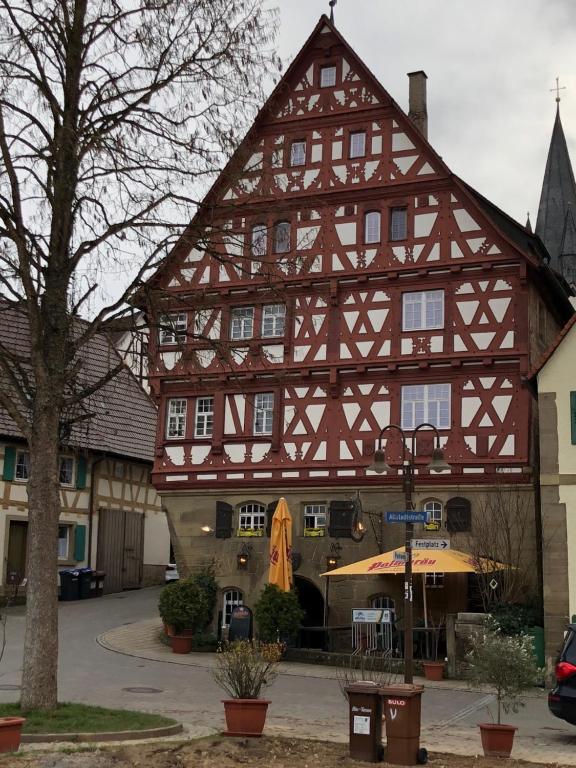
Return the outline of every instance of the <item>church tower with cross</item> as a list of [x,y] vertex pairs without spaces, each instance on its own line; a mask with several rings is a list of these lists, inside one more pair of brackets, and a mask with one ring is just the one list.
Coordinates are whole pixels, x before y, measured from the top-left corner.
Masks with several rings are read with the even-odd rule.
[[560,114],[560,88],[557,77],[556,92],[557,109],[547,161],[539,205],[536,227],[536,233],[543,241],[551,257],[551,267],[563,276],[572,287],[576,287],[576,184]]

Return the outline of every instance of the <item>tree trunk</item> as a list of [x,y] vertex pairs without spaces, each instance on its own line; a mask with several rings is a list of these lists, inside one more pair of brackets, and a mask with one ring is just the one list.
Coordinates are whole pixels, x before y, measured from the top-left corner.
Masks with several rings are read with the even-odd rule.
[[58,414],[49,393],[37,393],[33,436],[30,446],[30,474],[28,484],[29,517],[27,563],[27,602],[21,704],[23,711],[54,708],[57,704],[58,630],[58,597],[57,564],[58,523],[60,512]]

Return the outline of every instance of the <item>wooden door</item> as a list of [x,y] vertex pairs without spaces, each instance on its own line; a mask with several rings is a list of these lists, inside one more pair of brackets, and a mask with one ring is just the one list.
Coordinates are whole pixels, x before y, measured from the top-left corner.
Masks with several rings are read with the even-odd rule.
[[25,521],[10,521],[9,528],[8,553],[7,559],[6,580],[6,584],[20,584],[25,577],[26,573],[26,560],[28,523]]
[[142,579],[143,543],[143,528],[144,520],[143,515],[130,511],[111,509],[100,509],[99,514],[97,569],[105,572],[104,593],[113,593],[128,589],[140,588]]

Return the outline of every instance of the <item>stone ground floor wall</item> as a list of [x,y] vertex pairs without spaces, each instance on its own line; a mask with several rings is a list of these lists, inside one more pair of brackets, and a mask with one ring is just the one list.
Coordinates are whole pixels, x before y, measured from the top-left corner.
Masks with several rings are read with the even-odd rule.
[[[226,592],[241,592],[244,605],[253,606],[268,580],[269,539],[265,536],[246,538],[237,535],[237,510],[243,504],[257,502],[265,507],[283,495],[287,500],[293,520],[293,552],[298,555],[299,564],[295,572],[296,585],[316,606],[316,625],[323,626],[325,618],[331,627],[350,625],[352,608],[367,608],[374,597],[381,596],[393,599],[400,621],[403,613],[403,576],[375,575],[360,577],[324,577],[328,555],[336,555],[339,567],[379,553],[381,512],[404,509],[402,492],[384,492],[374,489],[362,490],[361,497],[367,534],[360,543],[344,537],[336,539],[329,536],[310,538],[304,536],[303,505],[356,498],[357,488],[327,488],[263,489],[162,493],[162,502],[167,511],[180,575],[187,576],[212,562],[221,591],[221,611]],[[468,576],[460,574],[446,574],[443,587],[428,587],[427,592],[428,613],[436,617],[466,611],[469,607]],[[453,486],[452,482],[449,488],[420,486],[414,500],[418,510],[424,501],[434,497],[444,503],[455,495],[470,499],[474,525],[474,512],[492,490],[468,485]],[[533,488],[520,486],[516,491],[526,499],[530,524],[524,542],[530,592],[537,586],[535,517]],[[231,538],[216,538],[214,531],[216,523],[216,505],[220,500],[235,508]],[[415,526],[415,536],[449,538],[453,549],[470,552],[470,533],[448,533],[444,524],[438,533],[426,533],[421,526]],[[383,550],[392,550],[404,545],[404,525],[383,525]],[[414,581],[415,618],[423,619],[422,576],[416,574]],[[237,556],[245,548],[248,552],[247,568],[239,570]],[[212,529],[208,535],[202,531],[203,526]],[[319,605],[325,610],[323,616],[319,616]]]

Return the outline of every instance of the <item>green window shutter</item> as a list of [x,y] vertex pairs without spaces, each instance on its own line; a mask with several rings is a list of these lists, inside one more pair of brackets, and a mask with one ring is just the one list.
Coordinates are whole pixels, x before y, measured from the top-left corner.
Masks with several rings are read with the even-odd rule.
[[78,562],[85,560],[86,540],[86,525],[76,525],[74,532],[74,560]]
[[85,456],[79,456],[77,460],[76,477],[76,489],[81,490],[86,489],[86,480],[87,464]]
[[570,412],[571,434],[571,443],[576,446],[576,392],[572,391],[570,394]]
[[15,447],[6,446],[4,453],[3,480],[6,481],[14,481],[14,476],[16,460],[16,451]]

